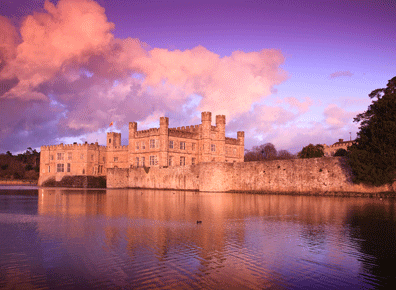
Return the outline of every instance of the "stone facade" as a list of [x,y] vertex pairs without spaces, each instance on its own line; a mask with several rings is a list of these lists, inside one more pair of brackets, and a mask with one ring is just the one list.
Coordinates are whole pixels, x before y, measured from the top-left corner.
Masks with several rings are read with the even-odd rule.
[[331,145],[321,144],[323,145],[325,157],[327,157],[334,156],[335,152],[340,149],[344,149],[346,150],[356,141],[344,141],[343,139],[339,139],[339,141]]
[[136,122],[129,122],[129,142],[127,146],[121,146],[121,133],[109,132],[107,136],[106,146],[101,146],[97,143],[47,146],[41,146],[39,186],[52,177],[59,182],[66,175],[90,175],[105,176],[110,168],[121,168],[126,169],[144,167],[158,168],[194,165],[204,162],[244,162],[244,131],[237,132],[237,138],[225,137],[225,127],[226,121],[224,115],[217,115],[215,127],[211,125],[212,117],[210,112],[201,112],[201,124],[197,125],[174,128],[169,128],[169,119],[165,117],[160,117],[160,127],[146,130],[138,131]]
[[139,188],[193,190],[208,192],[254,192],[300,194],[331,195],[337,194],[344,195],[369,195],[387,192],[394,193],[396,188],[396,183],[392,186],[386,185],[379,187],[372,187],[359,184],[354,184],[351,180],[350,170],[343,157],[325,157],[321,158],[299,159],[231,163],[219,162],[203,163],[176,168],[137,168],[121,169],[111,168],[107,177],[107,188]]

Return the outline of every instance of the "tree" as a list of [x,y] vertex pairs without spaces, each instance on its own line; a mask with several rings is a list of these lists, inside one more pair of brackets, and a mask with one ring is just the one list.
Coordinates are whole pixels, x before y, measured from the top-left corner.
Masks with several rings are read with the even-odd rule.
[[271,160],[275,159],[277,155],[277,151],[272,143],[266,143],[259,146],[254,146],[251,151],[247,150],[245,154],[245,161],[254,161]]
[[337,150],[334,155],[335,157],[340,156],[347,156],[347,152],[348,154],[347,150],[346,150],[342,148],[341,148]]
[[275,147],[272,143],[266,143],[259,146],[255,146],[250,150],[245,150],[245,155],[244,162],[255,161],[271,160],[282,159],[291,159],[296,157],[290,153],[286,150],[281,150],[278,152]]
[[298,157],[301,158],[312,158],[323,157],[324,155],[324,150],[323,145],[319,144],[316,145],[310,144],[304,147],[303,147],[302,151],[298,153]]
[[355,144],[349,147],[348,162],[351,167],[354,176],[353,181],[357,183],[363,183],[377,186],[385,184],[390,184],[395,180],[396,166],[396,77],[393,77],[388,83],[386,88],[377,89],[371,92],[369,96],[373,101],[366,111],[358,115],[354,118],[354,122],[359,122],[360,125]]
[[295,155],[291,154],[289,151],[285,150],[280,150],[278,153],[277,159],[294,159],[295,157]]

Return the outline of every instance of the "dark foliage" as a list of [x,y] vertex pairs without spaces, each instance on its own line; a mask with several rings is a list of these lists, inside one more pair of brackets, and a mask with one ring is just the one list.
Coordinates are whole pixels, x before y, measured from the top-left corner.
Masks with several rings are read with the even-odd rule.
[[324,155],[324,150],[323,145],[319,144],[316,145],[310,144],[304,147],[303,147],[302,151],[298,153],[298,157],[301,158],[314,158],[323,157]]
[[377,89],[371,92],[368,96],[372,99],[372,103],[366,111],[358,115],[353,120],[360,123],[359,131],[357,135],[356,143],[349,148],[348,161],[354,175],[353,181],[357,183],[362,183],[379,186],[385,184],[391,184],[395,178],[396,168],[396,76],[387,83],[387,88]]
[[254,161],[272,160],[287,159],[292,159],[296,157],[290,153],[286,150],[281,150],[278,152],[275,147],[272,143],[266,143],[259,146],[255,146],[250,150],[245,150],[245,154],[244,159],[245,162]]
[[5,180],[14,179],[20,179],[37,180],[39,176],[40,153],[35,150],[29,147],[23,154],[13,155],[9,150],[4,154],[0,154],[0,179],[7,179]]
[[341,148],[337,150],[334,155],[335,157],[340,156],[347,156],[347,152],[348,154],[347,150],[346,150],[342,148]]

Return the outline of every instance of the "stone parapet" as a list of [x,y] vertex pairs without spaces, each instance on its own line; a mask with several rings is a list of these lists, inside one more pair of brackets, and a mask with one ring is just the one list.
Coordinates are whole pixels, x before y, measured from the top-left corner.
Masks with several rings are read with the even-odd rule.
[[79,144],[66,144],[60,143],[62,144],[55,145],[51,145],[41,146],[41,151],[52,150],[50,151],[59,150],[71,150],[90,149],[96,149],[100,148],[101,149],[105,149],[106,147],[107,146],[98,145],[98,143],[93,143],[87,144],[89,143]]
[[226,137],[225,138],[225,144],[235,145],[239,145],[239,140],[234,138]]

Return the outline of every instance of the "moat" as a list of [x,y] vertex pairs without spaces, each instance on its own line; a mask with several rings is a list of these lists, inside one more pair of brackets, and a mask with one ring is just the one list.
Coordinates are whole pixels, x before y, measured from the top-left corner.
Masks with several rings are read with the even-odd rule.
[[389,288],[396,280],[392,265],[396,258],[396,203],[395,199],[271,195],[149,190],[124,190],[120,189],[94,190],[0,186],[0,288],[11,289],[149,289],[325,289],[358,289]]

